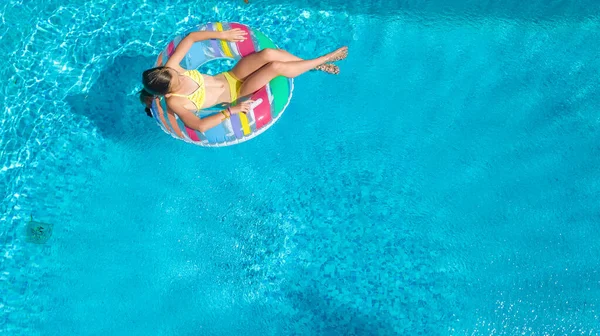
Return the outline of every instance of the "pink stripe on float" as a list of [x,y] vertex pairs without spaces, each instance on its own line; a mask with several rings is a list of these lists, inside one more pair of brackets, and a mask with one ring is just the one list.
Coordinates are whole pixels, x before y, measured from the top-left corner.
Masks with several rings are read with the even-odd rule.
[[174,47],[174,43],[175,42],[171,41],[168,46],[167,51],[168,57],[171,57],[173,53],[175,48]]
[[255,52],[255,48],[252,40],[251,35],[247,26],[235,23],[231,23],[229,28],[233,29],[237,28],[242,30],[247,33],[246,38],[244,41],[235,43],[239,52],[242,57],[244,57]]
[[186,131],[190,138],[194,141],[200,141],[200,140],[195,130],[192,129],[186,126]]
[[252,100],[256,101],[262,99],[261,104],[255,107],[253,112],[254,112],[255,119],[256,129],[260,129],[267,124],[272,120],[271,111],[271,106],[266,88],[267,87],[263,87],[256,92],[252,97]]

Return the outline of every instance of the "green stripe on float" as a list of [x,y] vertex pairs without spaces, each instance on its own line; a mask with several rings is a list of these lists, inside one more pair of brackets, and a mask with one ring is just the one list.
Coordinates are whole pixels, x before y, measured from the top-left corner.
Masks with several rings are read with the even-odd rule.
[[278,76],[269,82],[271,93],[273,97],[272,106],[273,110],[272,116],[274,120],[282,111],[285,107],[289,100],[290,91],[288,78]]
[[[277,118],[277,117],[285,107],[289,100],[290,89],[289,84],[289,80],[282,76],[278,76],[269,82],[270,89],[273,96],[273,100],[272,105],[273,111],[272,115],[273,119]],[[261,32],[257,30],[252,30],[257,40],[260,50],[267,48],[271,48],[276,49],[277,47],[273,42]]]
[[258,43],[258,47],[257,50],[261,50],[267,48],[273,48],[273,49],[277,48],[275,44],[267,37],[261,32],[257,30],[253,30],[253,32],[256,38]]

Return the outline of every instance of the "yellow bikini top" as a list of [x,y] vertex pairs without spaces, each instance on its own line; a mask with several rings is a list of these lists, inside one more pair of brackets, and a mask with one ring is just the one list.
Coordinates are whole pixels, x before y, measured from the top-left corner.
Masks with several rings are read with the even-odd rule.
[[198,84],[198,89],[189,95],[175,94],[173,92],[172,96],[184,97],[190,100],[196,106],[197,110],[201,109],[204,103],[206,97],[206,93],[204,83],[204,78],[198,70],[188,70],[183,73],[183,75],[188,77]]

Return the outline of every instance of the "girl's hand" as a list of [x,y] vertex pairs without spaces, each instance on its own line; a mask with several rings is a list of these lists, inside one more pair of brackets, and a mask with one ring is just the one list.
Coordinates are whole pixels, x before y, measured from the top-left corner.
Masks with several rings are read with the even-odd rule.
[[223,30],[221,40],[226,40],[232,42],[241,42],[245,40],[246,38],[247,33],[243,30],[237,28],[230,30],[224,31]]
[[239,114],[240,112],[245,114],[250,110],[251,106],[254,101],[252,100],[247,100],[235,106],[230,107],[229,110],[232,114]]

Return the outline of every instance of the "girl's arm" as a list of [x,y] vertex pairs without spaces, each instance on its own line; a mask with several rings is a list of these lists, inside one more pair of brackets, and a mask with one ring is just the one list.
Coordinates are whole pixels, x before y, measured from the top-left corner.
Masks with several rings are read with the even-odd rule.
[[254,101],[249,100],[235,106],[221,112],[204,118],[200,118],[182,106],[170,106],[171,110],[176,113],[186,126],[193,129],[201,132],[205,132],[210,129],[219,125],[222,121],[231,116],[231,114],[246,113],[250,110],[251,105]]
[[183,70],[179,65],[186,54],[195,42],[212,39],[218,39],[236,42],[244,41],[247,35],[245,31],[236,28],[228,31],[203,31],[193,32],[189,34],[180,42],[167,62],[165,66],[173,68],[179,71]]

